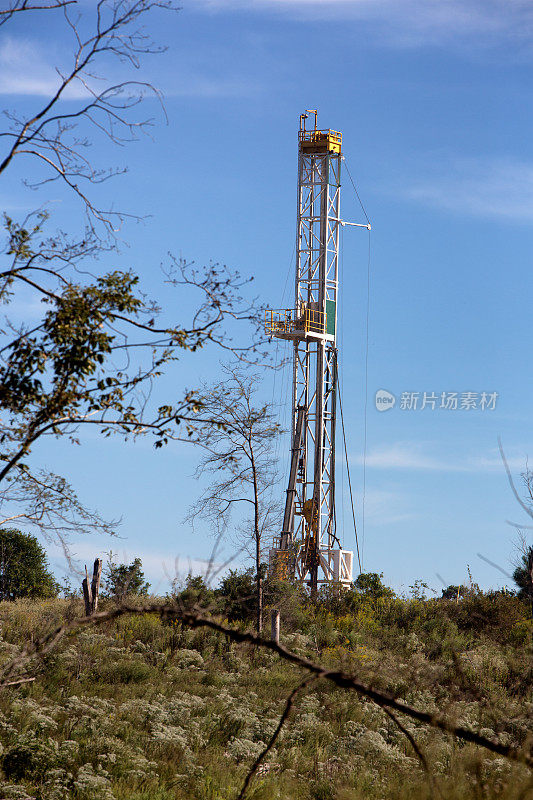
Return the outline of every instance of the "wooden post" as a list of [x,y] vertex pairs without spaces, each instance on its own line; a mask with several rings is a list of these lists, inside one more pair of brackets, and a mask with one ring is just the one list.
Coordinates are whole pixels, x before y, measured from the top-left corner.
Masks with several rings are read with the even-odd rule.
[[271,638],[275,643],[279,644],[280,630],[280,611],[276,609],[271,609]]
[[82,586],[85,606],[85,612],[86,616],[90,616],[97,611],[100,584],[102,568],[102,560],[98,558],[94,561],[92,581],[89,583],[87,568],[85,565],[85,577],[82,582]]
[[85,573],[86,577],[82,580],[82,585],[85,607],[85,615],[89,617],[92,613],[92,598],[91,585],[89,584],[87,568],[85,564]]
[[102,570],[102,560],[98,558],[94,561],[93,571],[93,575],[91,584],[92,600],[92,613],[96,613],[98,607],[98,603],[100,583]]

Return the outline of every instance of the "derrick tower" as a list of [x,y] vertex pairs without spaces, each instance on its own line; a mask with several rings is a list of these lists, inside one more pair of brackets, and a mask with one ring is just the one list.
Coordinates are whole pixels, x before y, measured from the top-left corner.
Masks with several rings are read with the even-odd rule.
[[[298,139],[298,191],[295,296],[293,308],[266,311],[265,333],[293,342],[293,356],[291,460],[282,531],[270,552],[270,570],[280,578],[290,578],[306,582],[313,593],[324,582],[351,583],[353,553],[342,549],[336,535],[335,500],[335,444],[337,377],[337,320],[339,239],[340,227],[343,223],[340,217],[340,178],[342,155],[342,135],[338,131],[317,129],[317,111],[313,110],[301,115]],[[311,116],[315,127],[305,125]]]

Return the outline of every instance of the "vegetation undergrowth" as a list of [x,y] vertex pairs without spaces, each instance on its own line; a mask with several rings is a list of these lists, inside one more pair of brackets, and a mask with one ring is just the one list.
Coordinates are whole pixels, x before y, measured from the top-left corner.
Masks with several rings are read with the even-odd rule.
[[[189,630],[178,623],[148,616],[125,617],[65,636],[57,648],[32,665],[35,681],[5,689],[0,695],[1,797],[97,800],[229,800],[237,797],[247,772],[274,732],[289,693],[302,679],[301,671],[269,652],[233,643],[206,629]],[[475,588],[453,599],[401,598],[382,585],[379,576],[366,576],[352,590],[323,592],[313,603],[300,590],[265,582],[265,608],[281,607],[283,645],[327,666],[345,669],[421,709],[445,714],[448,718],[497,741],[527,748],[533,740],[532,629],[527,602],[507,592],[482,593]],[[533,784],[527,768],[403,718],[400,723],[415,739],[433,775],[429,778],[406,736],[386,713],[372,702],[319,680],[300,696],[281,735],[251,783],[248,797],[305,800],[374,800],[444,797],[453,800],[518,800],[533,796]],[[24,645],[62,622],[84,615],[80,598],[15,601],[0,603],[0,657],[3,665],[15,657]],[[232,572],[214,592],[194,577],[176,593],[184,604],[198,602],[232,624],[250,626],[254,620],[253,575]]]

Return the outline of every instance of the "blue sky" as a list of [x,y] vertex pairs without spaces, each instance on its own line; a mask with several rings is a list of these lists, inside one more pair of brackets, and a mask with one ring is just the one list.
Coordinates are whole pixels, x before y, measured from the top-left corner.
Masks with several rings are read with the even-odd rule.
[[[478,552],[510,571],[516,533],[506,520],[525,522],[508,486],[496,444],[500,435],[516,480],[533,450],[530,420],[533,395],[530,322],[533,171],[530,92],[533,60],[533,10],[529,2],[394,0],[184,0],[181,13],[154,18],[152,34],[170,47],[165,54],[145,62],[138,77],[158,84],[165,97],[168,125],[160,114],[151,138],[115,151],[98,140],[93,153],[104,164],[127,164],[129,173],[101,190],[118,207],[151,217],[143,224],[125,227],[122,254],[112,257],[113,265],[131,265],[141,273],[146,287],[172,305],[168,313],[187,314],[189,300],[166,296],[159,267],[169,250],[200,263],[213,259],[255,276],[254,291],[274,308],[291,304],[291,278],[284,293],[294,245],[297,126],[301,111],[318,107],[320,125],[343,131],[346,160],[371,220],[366,485],[364,508],[364,568],[383,572],[390,585],[405,588],[420,578],[436,589],[466,580],[467,564],[482,587],[502,585],[506,578],[478,557]],[[182,520],[199,487],[192,476],[197,455],[180,444],[156,453],[148,443],[105,442],[94,435],[77,448],[56,442],[36,452],[36,459],[70,476],[84,501],[111,517],[123,517],[120,542],[79,541],[73,549],[85,561],[112,547],[124,559],[141,554],[151,581],[163,591],[178,558],[181,573],[208,556],[212,543],[205,530],[192,533]],[[369,233],[348,227],[343,234],[340,356],[349,452],[360,532],[363,537],[363,459],[365,416],[365,339]],[[69,43],[58,20],[43,26],[29,16],[0,30],[0,92],[5,106],[32,111],[55,83],[54,67],[68,59]],[[79,209],[61,193],[29,195],[19,182],[25,168],[20,164],[0,187],[0,202],[11,214],[46,200],[62,223],[79,225]],[[401,409],[401,392],[430,393],[498,392],[495,410]],[[218,352],[185,358],[164,385],[177,391],[218,375]],[[286,425],[287,374],[265,372],[262,394],[281,403],[280,418]],[[345,220],[365,221],[345,172],[342,205]],[[339,491],[338,503],[346,547],[353,548],[346,494]],[[397,396],[396,406],[384,414],[375,410],[374,395],[381,388]],[[288,443],[279,447],[282,469]],[[112,66],[120,78],[125,67]]]

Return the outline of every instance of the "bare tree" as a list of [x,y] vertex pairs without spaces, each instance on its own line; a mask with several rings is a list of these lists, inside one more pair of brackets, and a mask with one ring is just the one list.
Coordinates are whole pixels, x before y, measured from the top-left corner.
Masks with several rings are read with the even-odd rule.
[[[174,0],[101,0],[83,7],[76,2],[57,0],[42,3],[14,0],[0,17],[0,22],[5,25],[19,12],[34,10],[48,15],[53,10],[63,15],[65,33],[71,36],[72,49],[68,65],[56,68],[57,87],[41,105],[28,115],[14,111],[4,112],[9,122],[8,129],[0,133],[0,140],[6,146],[0,156],[0,176],[20,157],[29,158],[42,168],[44,177],[26,178],[26,185],[36,187],[59,181],[80,200],[86,212],[88,224],[94,232],[96,228],[113,237],[118,225],[131,214],[101,207],[91,196],[88,190],[91,184],[99,184],[113,176],[125,172],[126,168],[99,167],[92,163],[88,153],[94,137],[101,136],[118,145],[123,145],[150,131],[154,121],[150,116],[139,116],[139,107],[147,94],[161,100],[160,92],[147,81],[132,79],[115,82],[102,78],[101,68],[108,74],[113,60],[134,70],[139,70],[144,56],[162,53],[166,48],[151,39],[144,25],[157,10],[179,10]],[[75,101],[67,93],[74,88],[79,99]],[[63,104],[67,95],[70,104]]]
[[522,480],[524,488],[525,498],[524,496],[525,502],[529,510],[528,512],[533,518],[533,471],[530,469],[528,464],[526,462],[526,467],[522,475]]
[[253,557],[255,566],[257,631],[262,630],[263,592],[262,555],[264,539],[278,521],[279,505],[272,500],[272,490],[276,477],[273,450],[274,443],[280,432],[279,425],[274,421],[271,406],[255,404],[255,391],[259,381],[258,375],[252,375],[226,367],[227,379],[201,392],[202,403],[211,423],[195,432],[194,440],[203,446],[205,453],[196,472],[196,478],[207,478],[209,485],[189,512],[188,519],[192,521],[199,519],[208,521],[217,535],[227,531],[237,506],[247,506],[251,512],[237,528],[237,537]]

